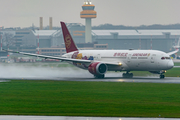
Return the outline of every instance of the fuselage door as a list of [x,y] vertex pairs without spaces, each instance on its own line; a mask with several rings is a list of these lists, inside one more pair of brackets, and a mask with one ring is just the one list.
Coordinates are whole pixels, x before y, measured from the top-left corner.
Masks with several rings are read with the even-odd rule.
[[101,60],[101,56],[102,55],[98,54],[95,56],[95,60]]
[[156,54],[153,54],[151,57],[151,63],[155,63],[155,60]]
[[130,63],[131,58],[131,54],[128,54],[128,63]]
[[157,65],[156,58],[156,54],[152,54],[152,56],[150,56],[150,59],[149,70],[157,70]]
[[101,60],[101,55],[99,53],[97,56],[98,61],[99,60]]

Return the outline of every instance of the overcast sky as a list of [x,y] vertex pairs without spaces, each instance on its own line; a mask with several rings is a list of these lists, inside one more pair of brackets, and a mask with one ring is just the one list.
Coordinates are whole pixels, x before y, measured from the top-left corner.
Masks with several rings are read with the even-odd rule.
[[[108,23],[116,25],[139,26],[139,25],[166,24],[173,24],[180,23],[180,0],[90,0],[95,6],[95,11],[97,11],[97,18],[92,20],[92,26],[96,26],[102,24]],[[82,11],[82,7],[84,0],[0,0],[0,26],[4,26],[5,28],[10,27],[30,27],[33,22],[35,26],[39,26],[39,17],[43,17],[43,26],[47,26],[49,23],[49,17],[53,17],[53,26],[60,26],[59,21],[63,21],[69,23],[80,23],[85,24],[85,20],[80,18],[80,12]]]

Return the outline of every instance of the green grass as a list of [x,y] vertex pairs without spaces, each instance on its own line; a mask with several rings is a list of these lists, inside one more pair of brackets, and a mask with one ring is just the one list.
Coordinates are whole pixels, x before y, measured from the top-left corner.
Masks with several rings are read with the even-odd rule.
[[70,116],[92,116],[125,117],[157,117],[161,114],[161,117],[180,117],[180,84],[168,84],[146,83],[124,83],[102,82],[76,82],[54,81],[25,81],[13,81],[4,83],[0,83],[0,115],[47,115]]
[[131,71],[133,74],[133,76],[148,76],[155,75],[147,71]]
[[175,61],[174,66],[180,66],[180,62],[176,62]]
[[168,70],[165,74],[165,76],[170,77],[180,77],[180,68],[175,68]]

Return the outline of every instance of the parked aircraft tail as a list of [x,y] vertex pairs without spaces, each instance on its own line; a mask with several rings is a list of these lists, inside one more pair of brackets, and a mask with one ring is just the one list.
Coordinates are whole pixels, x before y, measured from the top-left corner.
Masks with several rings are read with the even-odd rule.
[[173,46],[176,50],[180,48],[180,37],[176,45],[174,46]]
[[63,33],[64,41],[66,49],[67,54],[68,53],[70,52],[77,51],[78,50],[69,32],[64,22],[60,22],[61,24],[62,31]]

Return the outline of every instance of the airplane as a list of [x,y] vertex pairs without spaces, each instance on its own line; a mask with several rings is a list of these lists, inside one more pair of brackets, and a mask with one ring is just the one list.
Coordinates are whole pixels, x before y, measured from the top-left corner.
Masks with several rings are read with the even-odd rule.
[[87,70],[96,78],[104,78],[107,71],[126,71],[126,73],[123,73],[123,77],[126,78],[132,78],[134,74],[129,72],[131,71],[148,71],[155,74],[160,74],[160,79],[162,79],[165,77],[164,73],[168,70],[172,68],[173,68],[174,64],[170,56],[171,55],[178,52],[179,48],[174,51],[167,53],[161,51],[155,50],[131,50],[133,49],[127,50],[79,50],[76,46],[76,45],[67,28],[67,27],[64,22],[60,22],[63,34],[65,46],[66,48],[66,54],[65,54],[60,57],[35,54],[16,51],[6,50],[5,51],[22,54],[25,55],[38,57],[47,59],[55,59],[67,62],[76,66],[77,67]]
[[177,45],[173,46],[173,48],[178,49],[180,48],[180,37],[177,43]]
[[[173,47],[173,48],[178,50],[180,47],[180,37],[178,41]],[[176,52],[175,56],[176,60],[178,58],[177,54]]]

